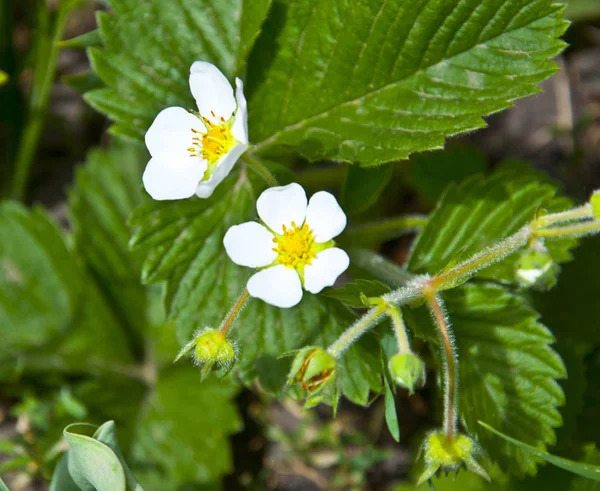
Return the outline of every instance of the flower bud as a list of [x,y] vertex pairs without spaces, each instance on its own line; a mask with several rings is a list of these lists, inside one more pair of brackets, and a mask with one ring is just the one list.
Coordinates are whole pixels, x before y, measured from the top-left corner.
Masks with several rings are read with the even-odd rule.
[[388,366],[389,371],[392,378],[397,385],[403,388],[408,389],[411,394],[414,393],[414,389],[421,387],[425,384],[426,377],[425,364],[420,358],[413,353],[395,354],[390,360]]
[[186,354],[190,352],[196,365],[201,367],[203,379],[213,371],[223,370],[226,374],[233,366],[237,357],[237,351],[235,345],[222,334],[218,331],[212,328],[206,328],[195,333],[194,339],[187,344],[180,352],[175,360],[176,361]]
[[489,477],[487,473],[475,460],[475,455],[477,452],[477,448],[473,440],[465,435],[457,434],[450,440],[445,433],[432,432],[428,435],[423,445],[424,449],[425,470],[419,479],[417,486],[429,479],[439,470],[446,472],[451,471],[457,471],[463,466],[489,481]]
[[592,207],[593,214],[596,219],[600,218],[600,190],[595,190],[590,199],[590,203]]
[[556,279],[559,269],[557,264],[546,250],[532,249],[523,251],[517,265],[516,276],[520,284],[525,287],[546,290],[550,288],[556,283]]
[[335,360],[333,356],[321,348],[317,347],[306,347],[299,351],[292,364],[291,370],[288,379],[288,384],[300,384],[302,388],[310,393],[316,393],[333,380],[335,372]]

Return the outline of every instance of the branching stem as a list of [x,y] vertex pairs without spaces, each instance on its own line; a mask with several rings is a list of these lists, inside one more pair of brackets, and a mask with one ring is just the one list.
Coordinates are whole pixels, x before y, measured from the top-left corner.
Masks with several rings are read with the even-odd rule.
[[336,358],[339,358],[348,347],[377,321],[384,313],[386,309],[386,305],[383,301],[380,305],[371,309],[362,317],[342,334],[327,350],[330,354]]

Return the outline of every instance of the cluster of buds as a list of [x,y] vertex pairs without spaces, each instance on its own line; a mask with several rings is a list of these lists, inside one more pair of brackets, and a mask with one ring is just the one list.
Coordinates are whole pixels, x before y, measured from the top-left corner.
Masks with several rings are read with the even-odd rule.
[[237,358],[237,347],[223,334],[215,329],[207,327],[196,332],[193,339],[180,351],[175,360],[176,362],[185,355],[190,354],[195,364],[201,368],[201,373],[202,379],[206,378],[211,372],[218,372],[224,376],[231,370]]
[[322,402],[332,405],[335,411],[339,397],[339,391],[336,386],[335,380],[336,370],[336,362],[334,357],[327,351],[319,347],[309,346],[298,351],[292,365],[288,378],[288,385],[297,385],[306,392],[306,399],[305,408],[313,407]]
[[445,472],[458,471],[464,466],[469,470],[481,476],[489,482],[490,478],[484,468],[474,459],[479,450],[474,441],[470,438],[464,435],[458,434],[450,438],[443,432],[432,432],[427,437],[423,445],[425,468],[423,473],[419,479],[417,486],[429,479],[439,471]]

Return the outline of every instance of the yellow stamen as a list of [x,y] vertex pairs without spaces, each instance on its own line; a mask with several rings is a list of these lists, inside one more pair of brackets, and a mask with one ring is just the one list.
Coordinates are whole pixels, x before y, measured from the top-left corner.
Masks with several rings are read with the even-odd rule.
[[277,263],[290,267],[303,269],[306,265],[311,263],[317,252],[314,236],[307,224],[299,227],[293,221],[290,228],[282,225],[283,234],[276,237],[272,240],[278,245],[273,250],[278,253]]
[[[200,134],[200,137],[196,136],[192,137],[192,143],[193,147],[188,148],[191,157],[199,156],[205,159],[209,164],[209,169],[211,169],[223,155],[227,154],[235,144],[235,139],[231,132],[231,127],[233,119],[227,122],[221,117],[221,124],[216,124],[204,117],[201,117],[206,127],[205,132],[192,128],[193,134]],[[210,112],[215,117],[214,112]]]

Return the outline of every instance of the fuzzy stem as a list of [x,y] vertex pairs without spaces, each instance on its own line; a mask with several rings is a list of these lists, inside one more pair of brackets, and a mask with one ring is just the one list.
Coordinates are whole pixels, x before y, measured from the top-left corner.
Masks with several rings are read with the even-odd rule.
[[457,377],[458,365],[458,356],[451,327],[447,320],[447,316],[443,302],[439,294],[432,290],[426,290],[425,294],[430,310],[433,319],[438,329],[441,342],[443,346],[442,358],[444,363],[444,430],[448,440],[453,440],[456,429],[457,423],[458,381]]
[[274,187],[280,184],[270,171],[257,159],[250,154],[246,154],[241,158],[249,165],[266,181],[269,186]]
[[382,315],[386,311],[386,306],[385,302],[381,302],[381,304],[376,307],[371,309],[344,332],[327,350],[334,358],[339,358],[348,347],[374,324]]
[[539,229],[534,232],[537,237],[542,237],[550,239],[558,239],[563,238],[566,236],[571,237],[575,237],[595,234],[600,232],[600,219],[594,220],[567,226],[544,229]]
[[584,204],[586,205],[562,212],[547,215],[539,217],[535,221],[537,226],[541,227],[545,227],[549,225],[570,221],[589,218],[593,218],[593,209],[590,203]]
[[221,324],[217,332],[223,336],[226,336],[230,328],[233,324],[241,312],[245,304],[249,297],[249,292],[245,288]]
[[388,303],[386,311],[387,315],[389,316],[394,328],[394,332],[397,342],[399,354],[406,354],[411,353],[411,351],[406,329],[400,309],[393,305],[389,304]]
[[458,282],[463,281],[476,274],[481,270],[494,264],[505,258],[527,244],[528,241],[532,234],[531,226],[527,225],[516,233],[500,242],[476,254],[469,259],[459,264],[451,269],[431,278],[429,285],[433,290],[438,290]]

